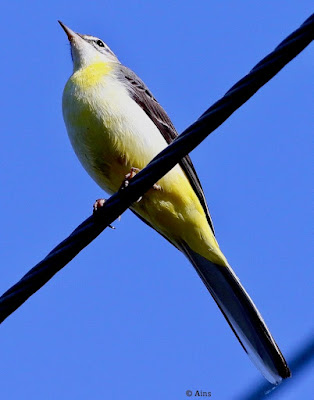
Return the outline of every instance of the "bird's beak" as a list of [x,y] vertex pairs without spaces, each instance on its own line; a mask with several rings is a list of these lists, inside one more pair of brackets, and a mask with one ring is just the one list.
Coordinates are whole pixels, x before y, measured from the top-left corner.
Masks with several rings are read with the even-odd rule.
[[71,43],[75,37],[79,36],[79,35],[64,24],[60,21],[58,21],[61,26],[64,30],[67,35],[68,38]]

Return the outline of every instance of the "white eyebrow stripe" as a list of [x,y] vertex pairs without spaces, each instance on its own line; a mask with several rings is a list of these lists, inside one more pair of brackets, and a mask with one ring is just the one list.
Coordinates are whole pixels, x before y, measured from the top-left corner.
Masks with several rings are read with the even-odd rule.
[[87,40],[99,40],[99,38],[89,35],[82,35],[83,38]]

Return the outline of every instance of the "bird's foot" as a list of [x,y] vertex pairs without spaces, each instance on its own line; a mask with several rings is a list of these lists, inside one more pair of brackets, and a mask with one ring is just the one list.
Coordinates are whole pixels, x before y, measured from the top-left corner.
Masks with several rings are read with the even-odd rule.
[[[130,181],[139,171],[140,173],[140,169],[133,167],[132,167],[130,171],[126,176],[125,174],[125,178],[121,185],[120,190],[122,190],[127,187],[128,187]],[[154,184],[153,187],[154,190],[162,190],[160,185],[156,184]],[[140,202],[142,198],[142,196],[136,201],[139,202]]]
[[106,199],[100,198],[102,199],[97,199],[93,205],[93,210],[94,214],[98,210],[103,207],[106,201]]
[[[123,190],[130,185],[129,184],[129,183],[132,178],[141,170],[132,166],[131,169],[129,173],[125,175],[125,177],[121,185],[119,190]],[[141,197],[135,202],[140,202],[142,198],[142,195]]]
[[160,185],[156,184],[154,184],[153,187],[154,191],[155,190],[161,191],[162,189]]
[[[101,209],[104,205],[106,201],[106,199],[100,198],[102,199],[97,199],[93,205],[93,214],[97,213],[97,211]],[[111,225],[107,225],[112,229],[115,229],[115,227]],[[120,217],[119,218],[120,220]]]
[[139,171],[140,173],[140,169],[133,167],[131,167],[131,169],[129,173],[125,175],[124,181],[123,181],[121,185],[120,190],[122,190],[127,187],[128,187],[130,181]]

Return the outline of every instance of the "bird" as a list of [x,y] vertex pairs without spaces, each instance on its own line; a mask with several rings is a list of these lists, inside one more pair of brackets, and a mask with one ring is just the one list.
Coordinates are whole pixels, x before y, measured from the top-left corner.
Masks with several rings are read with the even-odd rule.
[[[92,179],[107,193],[112,194],[120,190],[137,172],[142,169],[161,151],[178,136],[176,129],[165,111],[142,80],[131,70],[122,64],[114,53],[104,41],[96,37],[75,32],[60,21],[58,21],[68,37],[73,64],[73,71],[64,88],[62,100],[63,117],[71,144],[80,162]],[[232,269],[217,242],[212,221],[201,184],[190,157],[186,156],[137,201],[129,207],[139,218],[165,238],[188,258],[218,306],[245,351],[267,380],[275,386],[284,379],[290,377],[291,373],[286,361],[257,308]]]

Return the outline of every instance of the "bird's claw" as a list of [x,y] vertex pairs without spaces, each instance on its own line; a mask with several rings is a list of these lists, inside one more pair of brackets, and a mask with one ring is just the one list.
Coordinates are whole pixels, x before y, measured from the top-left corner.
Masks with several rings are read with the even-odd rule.
[[[97,199],[93,205],[93,214],[94,214],[103,207],[106,201],[106,199],[100,198],[102,199]],[[117,229],[112,225],[107,225],[112,229]],[[121,218],[121,216],[119,216],[119,221]]]
[[128,187],[130,181],[140,170],[140,169],[133,167],[132,167],[129,173],[125,175],[125,177],[121,185],[120,190],[122,190],[127,187]]
[[[130,179],[132,179],[139,171],[140,173],[140,169],[133,167],[132,167],[129,173],[125,175],[125,178],[121,185],[120,190],[122,190],[129,186]],[[153,187],[154,190],[162,190],[161,186],[157,184],[154,184]],[[142,196],[136,201],[137,203],[140,202],[142,200]]]

